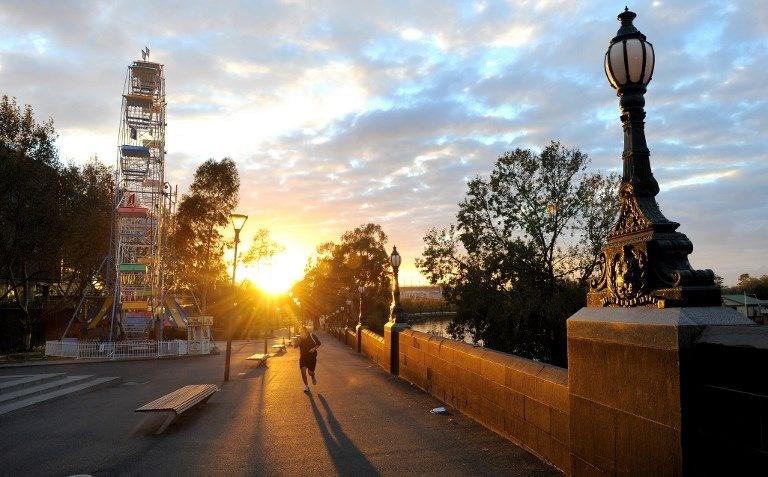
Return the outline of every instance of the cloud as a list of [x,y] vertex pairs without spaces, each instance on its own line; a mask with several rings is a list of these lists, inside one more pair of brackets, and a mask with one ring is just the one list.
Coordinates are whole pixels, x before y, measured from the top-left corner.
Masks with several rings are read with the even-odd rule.
[[[122,89],[127,66],[144,46],[150,46],[152,60],[165,64],[168,100],[167,177],[185,192],[196,166],[209,157],[231,156],[238,164],[242,181],[241,208],[251,216],[246,227],[267,226],[276,235],[311,250],[313,244],[338,238],[343,232],[369,220],[381,223],[404,257],[405,281],[418,279],[411,262],[421,251],[426,230],[452,223],[468,179],[488,172],[502,152],[519,147],[541,149],[553,138],[590,154],[594,170],[619,170],[622,140],[617,99],[602,71],[603,53],[618,28],[616,7],[595,1],[362,2],[349,0],[315,1],[154,2],[135,0],[129,3],[6,1],[0,5],[0,90],[33,106],[38,117],[55,119],[62,157],[82,162],[95,153],[110,165],[114,159]],[[694,242],[693,265],[711,268],[732,283],[741,272],[767,273],[759,258],[767,255],[765,240],[768,194],[765,189],[768,104],[760,81],[768,56],[768,14],[759,1],[705,2],[689,1],[638,4],[636,25],[656,47],[657,66],[646,96],[646,129],[654,172],[662,187],[659,204]]]

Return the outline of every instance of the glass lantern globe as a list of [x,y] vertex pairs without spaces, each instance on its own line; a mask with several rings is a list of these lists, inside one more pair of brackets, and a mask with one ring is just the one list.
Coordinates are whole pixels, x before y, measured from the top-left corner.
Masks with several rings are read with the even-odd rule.
[[401,263],[401,257],[397,251],[396,246],[393,246],[393,251],[390,257],[390,261],[391,265],[395,268],[399,267]]
[[619,90],[627,86],[645,86],[651,81],[655,62],[655,57],[653,45],[647,41],[645,36],[635,28],[632,22],[637,15],[626,8],[617,18],[621,21],[622,25],[618,31],[617,36],[612,39],[604,59],[605,72],[609,82],[613,88]]

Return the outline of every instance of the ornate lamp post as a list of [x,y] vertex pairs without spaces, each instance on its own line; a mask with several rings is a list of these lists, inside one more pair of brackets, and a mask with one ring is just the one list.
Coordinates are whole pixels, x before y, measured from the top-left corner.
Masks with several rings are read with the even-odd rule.
[[235,308],[236,304],[235,299],[236,295],[235,286],[237,259],[237,249],[239,241],[239,235],[248,217],[248,216],[240,214],[231,214],[230,219],[235,232],[234,245],[234,256],[232,280],[232,288],[234,292],[232,312],[228,320],[227,327],[227,341],[224,380],[226,383],[229,379],[233,327],[233,323],[235,316]]
[[358,326],[362,326],[362,299],[364,290],[364,286],[360,286],[358,287],[359,299],[358,322]]
[[401,257],[397,251],[396,246],[393,246],[393,250],[390,258],[390,262],[392,266],[394,275],[393,306],[390,313],[390,317],[389,321],[395,323],[404,323],[405,321],[404,311],[400,302],[400,294],[398,274],[400,263],[401,265]]
[[632,23],[637,14],[626,9],[618,16],[621,26],[605,54],[604,65],[608,80],[620,99],[621,120],[624,132],[623,171],[619,192],[620,212],[618,220],[608,235],[608,242],[600,252],[601,272],[599,277],[591,281],[588,296],[588,307],[617,306],[621,307],[654,306],[661,308],[679,306],[720,306],[720,289],[714,284],[714,273],[710,270],[693,270],[687,258],[694,247],[685,234],[675,231],[680,225],[664,217],[655,199],[660,188],[652,173],[644,132],[644,94],[653,74],[655,59],[654,48]]

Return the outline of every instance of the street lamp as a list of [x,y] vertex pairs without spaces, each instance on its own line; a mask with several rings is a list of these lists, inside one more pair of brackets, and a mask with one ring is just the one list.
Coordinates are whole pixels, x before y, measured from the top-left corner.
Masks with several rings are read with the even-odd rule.
[[393,306],[391,309],[389,321],[393,323],[404,323],[404,314],[400,300],[400,294],[398,274],[400,263],[401,265],[401,257],[397,251],[396,246],[393,246],[393,250],[390,256],[390,263],[393,269],[394,277]]
[[358,325],[362,325],[362,299],[364,290],[364,286],[360,286],[358,287],[359,297],[359,306],[358,321]]
[[232,311],[227,324],[227,341],[224,380],[226,383],[229,379],[231,352],[233,328],[233,322],[235,317],[236,295],[235,281],[236,279],[237,255],[237,251],[239,240],[239,235],[248,217],[248,216],[240,214],[231,214],[230,219],[235,232],[234,243],[234,256],[232,280],[233,298],[233,302]]
[[646,87],[651,80],[655,63],[655,53],[652,45],[633,24],[636,14],[626,9],[617,16],[622,25],[612,40],[604,57],[604,69],[610,85],[615,89],[620,100],[621,120],[624,133],[623,170],[619,192],[620,213],[617,222],[608,234],[608,239],[600,254],[600,276],[591,281],[587,301],[589,307],[613,306],[618,307],[655,306],[661,308],[673,306],[720,306],[720,290],[715,284],[712,270],[694,270],[686,257],[694,250],[691,241],[683,234],[676,231],[680,224],[669,220],[663,215],[655,199],[659,191],[659,186],[651,171],[650,156],[644,133]]

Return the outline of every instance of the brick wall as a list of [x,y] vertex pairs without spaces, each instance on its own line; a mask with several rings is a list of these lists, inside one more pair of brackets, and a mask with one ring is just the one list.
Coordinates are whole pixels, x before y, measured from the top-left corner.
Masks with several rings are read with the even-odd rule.
[[567,370],[514,356],[411,330],[399,332],[399,375],[489,428],[518,444],[569,474],[569,430],[568,375]]

